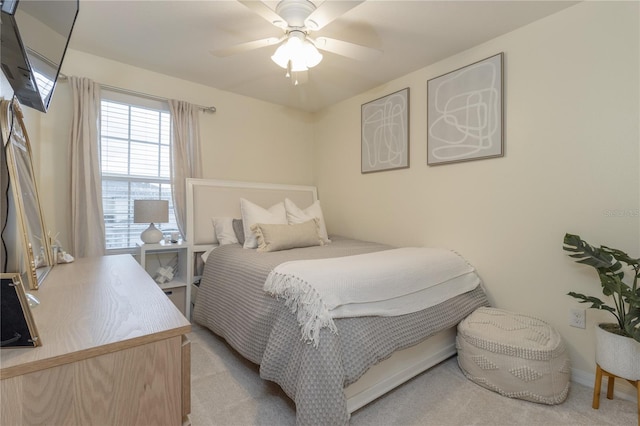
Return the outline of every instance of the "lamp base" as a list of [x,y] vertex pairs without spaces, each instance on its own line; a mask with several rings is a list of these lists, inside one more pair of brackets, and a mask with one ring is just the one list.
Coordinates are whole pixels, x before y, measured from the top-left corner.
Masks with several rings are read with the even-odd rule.
[[156,244],[160,242],[163,238],[163,233],[155,227],[152,222],[147,229],[141,233],[140,238],[143,243],[148,244]]

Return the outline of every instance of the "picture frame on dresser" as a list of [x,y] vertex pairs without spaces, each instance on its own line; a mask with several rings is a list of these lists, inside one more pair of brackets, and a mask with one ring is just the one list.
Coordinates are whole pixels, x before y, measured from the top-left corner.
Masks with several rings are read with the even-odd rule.
[[16,273],[0,273],[0,347],[4,348],[9,347],[31,347],[40,346],[42,343],[39,337],[37,327],[32,315],[29,299],[22,282],[20,274]]

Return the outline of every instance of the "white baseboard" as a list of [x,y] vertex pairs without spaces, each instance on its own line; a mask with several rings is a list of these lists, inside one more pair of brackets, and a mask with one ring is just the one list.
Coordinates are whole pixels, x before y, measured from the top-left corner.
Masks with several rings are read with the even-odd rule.
[[[616,383],[614,389],[614,396],[615,397],[635,402],[637,399],[636,389],[628,383],[624,379],[616,380]],[[593,390],[595,382],[595,373],[592,373],[572,368],[572,372],[571,381],[589,388]],[[601,389],[601,393],[606,394],[607,385],[606,378],[603,378],[603,381]]]

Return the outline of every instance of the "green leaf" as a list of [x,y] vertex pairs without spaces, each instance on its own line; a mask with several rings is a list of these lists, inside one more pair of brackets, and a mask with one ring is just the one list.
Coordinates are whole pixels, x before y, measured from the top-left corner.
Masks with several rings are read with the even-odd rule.
[[603,288],[603,294],[607,296],[611,296],[615,294],[624,294],[631,291],[630,287],[626,284],[616,275],[599,274],[601,283]]
[[603,250],[592,246],[583,240],[578,235],[566,234],[564,238],[564,244],[563,249],[568,252],[576,254],[570,254],[569,256],[577,260],[576,262],[588,265],[598,269],[603,268],[608,270],[617,263],[612,254],[609,253]]
[[630,309],[625,320],[624,326],[624,330],[633,338],[640,343],[640,305],[636,305]]
[[573,292],[569,292],[568,295],[580,300],[580,303],[590,303],[592,304],[589,308],[599,309],[611,312],[615,315],[615,309],[605,304],[604,302],[597,298],[592,296],[588,296],[578,293]]
[[603,246],[602,245],[601,249],[612,255],[617,261],[625,263],[632,266],[636,266],[640,265],[640,258],[632,258],[626,253],[620,250]]

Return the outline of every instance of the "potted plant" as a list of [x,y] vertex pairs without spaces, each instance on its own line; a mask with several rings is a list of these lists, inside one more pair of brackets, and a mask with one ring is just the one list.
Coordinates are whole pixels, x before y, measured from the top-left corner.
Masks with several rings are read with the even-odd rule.
[[570,291],[568,295],[577,299],[582,303],[591,303],[590,308],[599,309],[610,312],[616,319],[616,323],[601,323],[596,328],[596,361],[601,368],[617,376],[632,380],[640,380],[640,289],[637,282],[640,277],[640,258],[633,258],[623,251],[603,246],[595,247],[583,240],[580,236],[567,233],[564,238],[564,248],[575,261],[595,268],[599,277],[603,294],[613,301],[612,307],[598,298]]

